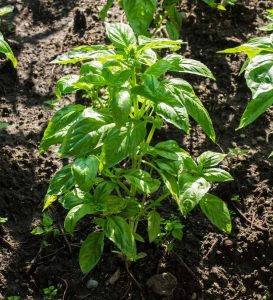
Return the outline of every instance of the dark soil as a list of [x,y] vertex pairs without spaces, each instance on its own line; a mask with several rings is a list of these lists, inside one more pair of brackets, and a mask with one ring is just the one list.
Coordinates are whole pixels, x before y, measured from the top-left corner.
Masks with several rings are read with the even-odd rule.
[[[224,13],[215,12],[196,0],[182,0],[181,7],[186,16],[181,38],[188,42],[184,55],[201,61],[210,67],[217,79],[215,82],[193,76],[189,77],[212,117],[216,130],[218,147],[208,140],[198,126],[194,126],[189,137],[171,128],[158,134],[158,139],[164,140],[174,138],[195,156],[205,151],[233,148],[251,149],[249,155],[228,159],[226,166],[234,176],[235,182],[216,186],[213,191],[227,202],[232,212],[233,230],[230,236],[222,234],[212,227],[197,209],[183,222],[186,226],[183,241],[176,242],[175,254],[169,255],[161,248],[146,246],[147,257],[130,266],[130,270],[143,287],[141,292],[126,271],[123,261],[111,252],[113,246],[108,244],[102,260],[92,273],[84,277],[80,272],[77,260],[80,242],[90,228],[82,224],[74,238],[61,236],[51,241],[50,245],[42,249],[42,239],[30,234],[31,229],[40,222],[42,201],[51,175],[61,166],[61,162],[52,151],[40,156],[38,149],[43,132],[53,111],[44,107],[44,101],[54,98],[54,86],[57,78],[74,71],[70,66],[54,66],[48,63],[59,54],[75,45],[104,43],[104,28],[97,15],[102,1],[88,0],[10,0],[16,7],[13,17],[14,31],[6,35],[19,60],[18,70],[13,70],[9,63],[1,60],[0,81],[0,120],[10,122],[8,129],[0,131],[0,217],[8,217],[8,222],[0,226],[0,300],[12,295],[20,295],[22,299],[43,299],[43,288],[53,285],[58,288],[58,299],[161,299],[144,285],[146,280],[154,274],[170,271],[177,278],[178,284],[172,296],[163,299],[273,299],[273,165],[267,158],[273,147],[273,109],[269,111],[245,130],[235,131],[244,108],[250,96],[243,77],[238,75],[243,59],[242,55],[230,56],[216,54],[217,50],[239,45],[250,37],[260,34],[257,29],[264,21],[264,10],[272,7],[272,1],[242,1]],[[64,211],[55,206],[51,211],[57,226],[61,226],[64,216]],[[121,272],[119,280],[112,286],[107,281],[119,267]],[[86,289],[86,283],[91,277],[99,282],[98,288],[90,290]],[[165,209],[169,214],[176,213],[176,205],[166,202]],[[117,10],[110,15],[111,21],[122,21],[121,14]],[[239,195],[240,202],[236,203],[230,200],[233,195]],[[74,101],[73,97],[66,100]]]

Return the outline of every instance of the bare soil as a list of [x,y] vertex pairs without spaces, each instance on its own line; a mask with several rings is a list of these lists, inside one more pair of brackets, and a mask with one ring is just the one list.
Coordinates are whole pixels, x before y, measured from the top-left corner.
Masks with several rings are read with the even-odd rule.
[[[31,229],[41,221],[41,205],[50,177],[63,163],[52,151],[40,156],[38,151],[41,138],[48,121],[54,112],[44,105],[45,101],[54,98],[54,87],[56,80],[65,74],[71,73],[75,67],[50,65],[50,61],[73,46],[84,44],[99,44],[105,41],[104,27],[98,18],[98,11],[103,1],[89,0],[17,0],[2,2],[14,4],[16,8],[10,20],[14,26],[13,31],[5,34],[19,60],[18,70],[13,70],[10,64],[4,60],[0,62],[0,120],[9,122],[10,126],[0,132],[0,217],[8,217],[8,222],[0,226],[0,300],[12,295],[20,295],[22,299],[43,299],[42,289],[54,284],[58,289],[58,299],[112,299],[226,299],[273,299],[273,164],[267,157],[273,149],[273,109],[269,110],[252,125],[242,131],[235,131],[242,113],[250,96],[243,77],[238,75],[244,57],[240,55],[230,56],[215,53],[216,51],[241,44],[251,37],[262,34],[257,29],[265,20],[265,9],[272,8],[272,1],[244,0],[224,13],[216,12],[197,0],[181,0],[181,8],[186,17],[182,31],[182,39],[189,43],[183,51],[184,56],[200,60],[208,66],[217,78],[216,82],[187,75],[212,117],[217,135],[217,146],[208,140],[198,126],[193,125],[189,137],[171,127],[158,133],[157,140],[176,139],[180,145],[196,156],[206,150],[226,151],[230,148],[250,149],[249,155],[230,158],[225,164],[235,178],[235,182],[215,186],[213,191],[227,202],[232,212],[233,231],[229,237],[212,227],[197,208],[187,219],[181,219],[186,228],[183,240],[175,243],[175,254],[171,255],[153,245],[140,246],[149,255],[130,266],[130,270],[144,288],[139,289],[126,271],[123,261],[112,252],[112,245],[108,244],[103,259],[91,274],[82,276],[77,261],[80,242],[88,231],[88,222],[82,223],[75,237],[61,236],[51,241],[49,246],[41,249],[42,239],[30,234]],[[172,296],[161,298],[153,293],[145,284],[152,275],[168,271],[177,278],[178,284]],[[51,210],[56,226],[61,227],[64,216],[63,210],[56,206]],[[163,210],[165,214],[178,213],[175,204],[167,200]],[[86,289],[86,283],[91,277],[99,282],[98,288],[90,290]],[[121,272],[119,280],[112,286],[108,280],[119,267]],[[112,21],[120,21],[124,18],[116,8],[109,16]],[[230,201],[233,195],[239,195],[240,202]],[[75,101],[75,97],[67,97],[65,101]]]

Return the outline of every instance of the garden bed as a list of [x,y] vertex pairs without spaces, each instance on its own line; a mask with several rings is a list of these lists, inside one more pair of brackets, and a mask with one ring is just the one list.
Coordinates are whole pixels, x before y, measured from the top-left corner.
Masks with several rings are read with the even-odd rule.
[[[233,231],[229,237],[211,226],[197,208],[182,222],[185,226],[183,240],[175,242],[175,255],[170,255],[154,245],[148,245],[142,248],[148,255],[130,266],[130,270],[144,289],[139,289],[126,270],[123,261],[111,251],[113,245],[107,244],[107,249],[100,264],[87,277],[81,274],[78,264],[79,243],[89,222],[81,223],[77,239],[62,235],[41,251],[41,238],[33,236],[29,231],[38,224],[42,214],[42,202],[51,176],[61,165],[61,160],[52,151],[40,156],[39,147],[43,132],[54,111],[44,105],[45,101],[54,98],[54,87],[57,79],[65,74],[69,74],[73,68],[69,66],[55,66],[49,63],[58,55],[76,45],[103,43],[105,38],[104,27],[97,15],[102,1],[86,0],[19,0],[10,2],[16,6],[13,16],[14,32],[6,36],[20,63],[15,71],[9,63],[1,62],[0,81],[0,118],[11,125],[5,130],[0,131],[0,216],[9,218],[0,228],[0,299],[13,295],[20,295],[22,299],[43,299],[43,289],[53,284],[58,290],[58,299],[160,299],[144,284],[153,274],[171,272],[178,280],[177,287],[170,299],[273,299],[273,166],[268,157],[273,147],[273,108],[244,130],[235,131],[250,95],[243,76],[238,75],[243,59],[242,55],[226,56],[215,51],[239,45],[251,37],[262,34],[256,29],[265,21],[265,10],[272,7],[272,1],[243,1],[224,12],[218,12],[197,1],[183,0],[180,8],[185,14],[181,38],[188,43],[183,55],[199,60],[208,66],[216,77],[216,81],[189,76],[199,96],[211,115],[217,135],[217,144],[213,144],[203,133],[198,126],[193,125],[189,137],[171,127],[157,133],[157,140],[175,139],[179,145],[196,157],[203,152],[208,150],[228,152],[229,148],[250,150],[247,156],[240,155],[226,160],[225,166],[235,178],[234,182],[214,186],[214,193],[226,201],[232,212]],[[51,211],[57,226],[62,226],[64,214],[56,205]],[[163,212],[177,214],[177,207],[167,200]],[[112,286],[108,281],[119,267],[121,272],[119,280]],[[97,289],[86,289],[86,283],[91,277],[99,282]],[[112,22],[124,19],[116,8],[109,16]],[[66,102],[80,101],[80,95],[66,98]],[[240,202],[231,201],[231,197],[239,195]]]

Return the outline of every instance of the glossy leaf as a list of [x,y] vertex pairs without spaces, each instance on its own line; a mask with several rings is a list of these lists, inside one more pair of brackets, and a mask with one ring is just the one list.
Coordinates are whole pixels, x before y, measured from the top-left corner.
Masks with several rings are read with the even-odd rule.
[[210,186],[210,185],[204,178],[196,177],[186,173],[182,173],[182,174],[179,179],[179,194],[178,205],[181,212],[185,217],[195,206],[196,206],[209,190]]
[[66,231],[70,234],[73,234],[75,227],[79,220],[80,220],[87,215],[89,215],[97,213],[99,209],[95,204],[91,203],[83,203],[85,204],[80,204],[72,208],[68,213],[65,219],[64,223],[64,227]]
[[153,193],[157,191],[160,185],[160,181],[157,179],[152,178],[150,174],[148,172],[141,170],[136,170],[128,173],[124,176],[129,183],[135,187],[138,191],[142,193],[149,194]]
[[136,258],[137,254],[135,240],[133,235],[128,224],[122,217],[116,216],[110,216],[112,217],[108,217],[105,223],[104,228],[105,235],[121,250],[121,252],[125,254],[129,259],[133,260]]
[[218,228],[223,231],[229,234],[230,233],[232,228],[229,210],[228,209],[225,203],[219,198],[211,194],[207,193],[202,199],[199,203],[202,211],[207,217],[210,221],[213,224]]
[[207,169],[202,172],[202,177],[204,177],[207,181],[212,182],[221,182],[232,181],[233,179],[233,177],[226,171],[219,168],[209,168],[211,169]]
[[85,191],[89,191],[94,183],[99,169],[99,161],[97,157],[93,155],[91,155],[85,158],[77,158],[73,164],[72,167],[72,173],[75,179],[77,184],[80,188],[81,189]]
[[217,166],[217,165],[225,159],[226,155],[226,154],[209,151],[205,151],[207,152],[203,152],[197,159],[197,163],[203,167],[204,168],[209,168]]
[[104,233],[102,232],[92,232],[94,233],[90,233],[82,244],[80,250],[79,257],[79,261],[81,270],[84,274],[89,272],[96,266],[100,259],[103,253],[104,245]]
[[49,186],[47,193],[49,195],[59,195],[63,194],[71,189],[75,184],[75,179],[73,175],[72,176],[71,164],[67,164],[69,165],[64,166],[61,170],[56,173],[51,180]]
[[128,90],[124,88],[115,92],[112,99],[111,106],[113,114],[116,124],[121,125],[123,125],[128,119],[129,114],[130,114],[132,103],[131,96]]
[[84,156],[93,152],[96,148],[101,146],[106,134],[111,128],[116,125],[112,122],[111,116],[107,113],[94,111],[92,108],[88,108],[84,111],[83,118],[70,127],[63,141],[60,151],[63,156]]
[[56,91],[56,95],[58,99],[62,99],[61,98],[63,94],[67,94],[77,90],[77,89],[73,84],[79,80],[79,75],[66,75],[57,81]]
[[1,17],[12,12],[13,12],[14,8],[14,6],[12,5],[7,5],[0,8],[0,17]]
[[48,149],[52,145],[62,143],[64,137],[67,133],[68,129],[77,121],[81,114],[84,109],[84,106],[71,104],[57,111],[53,117],[50,121],[44,133],[41,143],[40,148],[40,152],[42,153]]
[[108,134],[106,138],[102,149],[101,160],[105,168],[109,168],[114,166],[130,155],[144,139],[146,135],[146,124],[143,122],[131,122],[122,127],[118,128],[113,128]]
[[58,200],[65,209],[71,209],[75,206],[79,205],[80,204],[87,203],[91,202],[91,196],[89,193],[79,190],[81,189],[75,188],[74,190],[70,191],[61,197]]
[[137,35],[147,35],[147,31],[153,19],[153,17],[156,11],[157,1],[155,0],[123,0],[122,3],[123,8],[125,12],[127,18],[130,24],[134,31]]
[[14,68],[18,67],[17,66],[17,61],[14,55],[12,50],[9,45],[4,39],[3,35],[0,32],[0,53],[4,54],[12,63]]
[[106,23],[106,32],[108,37],[116,48],[120,49],[124,49],[130,47],[128,46],[136,45],[136,38],[132,29],[129,25],[121,23]]
[[153,210],[154,211],[150,211],[148,215],[148,231],[149,241],[150,243],[154,241],[158,236],[160,234],[161,230],[160,231],[161,218],[159,213]]

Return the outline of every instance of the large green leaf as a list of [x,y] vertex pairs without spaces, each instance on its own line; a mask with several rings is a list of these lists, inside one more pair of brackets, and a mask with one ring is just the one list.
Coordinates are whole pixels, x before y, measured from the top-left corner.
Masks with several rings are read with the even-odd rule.
[[170,69],[168,70],[175,72],[179,72],[193,74],[202,76],[207,77],[213,79],[215,79],[213,75],[209,69],[204,64],[199,61],[185,58],[180,55],[176,54],[172,54],[167,56],[163,59],[163,60],[167,61],[170,65]]
[[79,79],[80,78],[79,75],[66,75],[57,81],[56,90],[56,95],[58,99],[62,99],[61,98],[63,94],[67,94],[77,90],[77,86],[76,88],[73,84],[77,82]]
[[225,203],[219,198],[211,194],[207,193],[201,200],[199,204],[203,213],[205,214],[212,224],[213,224],[218,228],[223,231],[229,234],[230,233],[232,228],[229,210],[228,209]]
[[14,55],[12,50],[7,42],[5,41],[3,36],[1,32],[0,33],[0,53],[3,53],[12,63],[14,68],[16,68],[17,64],[17,61]]
[[203,152],[197,159],[197,163],[204,168],[209,168],[217,166],[217,165],[225,159],[226,155],[226,154],[209,151],[205,151],[207,152]]
[[176,141],[172,140],[169,140],[167,141],[160,142],[153,147],[151,145],[147,150],[147,152],[151,155],[155,156],[159,156],[172,160],[177,161],[179,158],[179,153],[187,153],[179,147]]
[[201,126],[204,131],[213,142],[215,142],[215,133],[211,119],[207,111],[198,97],[193,94],[183,91],[179,94],[180,99],[185,106],[189,115]]
[[116,48],[120,49],[124,49],[130,47],[128,46],[136,45],[136,38],[133,31],[129,25],[121,23],[106,23],[106,32],[108,37]]
[[150,211],[148,215],[148,231],[149,241],[150,243],[154,241],[158,236],[160,234],[161,230],[160,231],[161,218],[159,213],[155,211]]
[[12,12],[13,12],[14,8],[14,6],[12,5],[7,5],[0,8],[0,17],[1,17]]
[[104,230],[105,234],[121,251],[123,253],[130,259],[135,260],[137,256],[137,253],[135,241],[133,233],[132,233],[128,224],[122,217],[116,216],[111,216],[107,218],[107,219],[104,226]]
[[232,181],[233,179],[233,178],[230,173],[226,171],[219,168],[209,168],[211,169],[207,169],[202,172],[202,177],[204,177],[207,181],[212,182],[221,182]]
[[82,46],[74,48],[68,52],[65,53],[60,55],[50,63],[54,63],[61,64],[76,63],[82,61],[90,60],[93,59],[97,59],[101,57],[113,56],[116,54],[114,50],[109,48],[109,46],[103,45],[94,45],[90,46]]
[[78,188],[73,189],[75,190],[70,191],[58,199],[60,200],[58,200],[65,209],[71,209],[75,206],[79,205],[80,204],[87,203],[91,202],[91,196],[89,193],[82,191]]
[[64,166],[61,170],[56,173],[51,180],[49,186],[47,193],[47,195],[59,195],[63,194],[71,189],[75,184],[75,179],[73,175],[72,176],[71,164],[67,164],[69,165]]
[[147,31],[153,19],[153,17],[156,11],[157,1],[158,0],[122,0],[122,6],[125,12],[127,18],[130,24],[134,31],[137,35],[147,35]]
[[136,189],[142,193],[149,194],[153,193],[157,191],[160,185],[160,181],[157,179],[152,178],[150,174],[148,172],[141,170],[136,170],[128,172],[125,176],[124,174],[124,176],[129,183],[135,187],[136,187]]
[[163,102],[162,102],[157,105],[155,110],[157,114],[163,118],[167,122],[172,124],[178,128],[184,130],[188,135],[189,131],[189,127],[190,127],[188,114],[186,108],[175,98],[171,98],[173,99],[167,99]]
[[262,54],[256,56],[250,60],[248,65],[245,71],[245,76],[247,83],[252,92],[252,99],[247,106],[240,121],[239,129],[248,125],[254,121],[270,107],[273,103],[273,74],[272,76],[273,68],[273,54]]
[[138,55],[142,55],[141,54],[148,49],[158,49],[167,48],[171,49],[175,51],[180,49],[181,45],[184,43],[180,40],[176,40],[176,41],[170,39],[160,38],[151,38],[144,36],[139,36],[139,46],[137,47],[137,51]]
[[107,133],[111,128],[115,126],[110,115],[102,111],[98,112],[90,108],[88,108],[84,111],[83,118],[70,127],[63,141],[60,151],[63,156],[84,156],[93,152],[97,148],[101,146],[104,138]]
[[80,188],[81,189],[85,191],[89,191],[94,183],[99,169],[99,161],[97,157],[93,155],[91,155],[84,158],[77,158],[73,164],[72,167],[72,171],[73,175],[75,178],[76,182]]
[[79,220],[80,220],[87,215],[94,214],[98,212],[100,208],[96,204],[90,203],[83,203],[85,204],[80,204],[78,205],[73,207],[68,213],[65,219],[64,223],[64,227],[66,231],[70,234],[73,234],[75,227]]
[[209,190],[210,186],[210,184],[203,178],[191,175],[183,172],[179,179],[179,194],[178,205],[181,212],[185,217],[199,202],[205,195]]
[[109,168],[114,166],[120,162],[124,159],[130,154],[134,152],[139,144],[143,141],[146,135],[146,122],[129,122],[131,123],[126,123],[126,125],[122,127],[116,127],[111,130],[108,134],[104,142],[102,149],[101,160],[105,168]]
[[81,270],[83,273],[87,273],[91,271],[97,264],[100,259],[103,252],[104,244],[104,233],[102,232],[92,232],[94,233],[90,233],[82,244],[80,250],[79,257],[79,261]]
[[64,137],[67,133],[68,129],[78,120],[81,114],[84,109],[84,106],[71,104],[57,111],[53,117],[50,121],[47,128],[44,133],[41,143],[40,148],[40,152],[42,153],[47,150],[50,146],[55,144],[62,143]]
[[113,97],[111,102],[111,106],[113,114],[116,124],[121,125],[123,125],[128,119],[129,114],[130,114],[132,103],[131,96],[128,89],[124,88],[121,88],[123,89],[114,92]]

